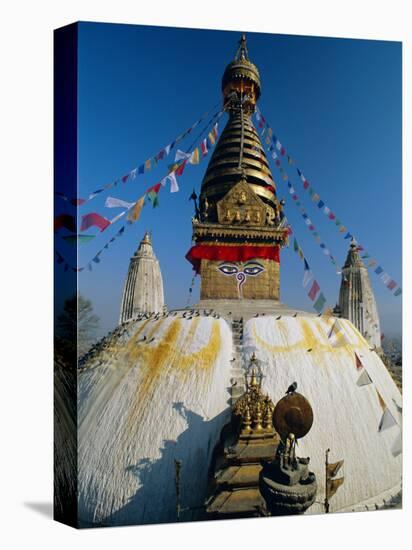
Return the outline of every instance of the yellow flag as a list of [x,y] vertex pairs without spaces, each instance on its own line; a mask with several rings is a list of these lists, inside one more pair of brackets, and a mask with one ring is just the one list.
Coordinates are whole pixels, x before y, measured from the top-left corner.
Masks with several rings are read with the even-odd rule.
[[199,148],[197,147],[193,152],[190,158],[189,163],[192,164],[199,164],[200,160]]
[[335,494],[339,487],[343,484],[344,480],[344,476],[340,478],[336,479],[329,479],[327,483],[327,492],[328,498],[330,498]]
[[344,460],[341,460],[334,463],[331,463],[327,465],[327,475],[328,479],[335,477],[344,463]]
[[145,195],[139,199],[134,206],[130,211],[127,218],[132,223],[138,220],[140,216],[144,203],[145,199]]

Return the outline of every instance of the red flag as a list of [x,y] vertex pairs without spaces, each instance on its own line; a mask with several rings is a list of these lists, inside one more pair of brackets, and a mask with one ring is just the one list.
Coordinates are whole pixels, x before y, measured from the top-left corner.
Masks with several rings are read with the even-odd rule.
[[316,280],[313,283],[311,288],[308,294],[309,298],[313,301],[315,298],[320,289],[320,288]]
[[280,160],[278,158],[275,162],[277,166],[280,166],[281,164]]
[[208,153],[207,144],[207,140],[206,138],[202,141],[201,146],[203,156],[206,156]]
[[100,231],[104,231],[110,224],[110,221],[106,218],[96,213],[90,213],[82,216],[82,221],[80,230],[83,231],[88,229],[89,227],[94,226],[99,227]]
[[72,232],[76,232],[76,225],[74,216],[67,214],[62,214],[54,218],[54,230],[55,232],[64,227],[65,228]]
[[387,288],[391,290],[393,290],[397,285],[397,283],[393,280],[392,280],[387,284]]
[[309,181],[307,180],[306,179],[303,183],[304,190],[305,188],[306,190],[309,186]]
[[161,187],[161,183],[157,183],[157,184],[153,186],[148,189],[147,189],[145,193],[151,193],[149,192],[154,191],[156,194],[160,192],[159,191]]
[[331,220],[335,219],[335,216],[331,211],[328,216],[330,220]]
[[180,176],[182,175],[186,165],[187,161],[187,159],[175,170],[175,174],[178,176]]

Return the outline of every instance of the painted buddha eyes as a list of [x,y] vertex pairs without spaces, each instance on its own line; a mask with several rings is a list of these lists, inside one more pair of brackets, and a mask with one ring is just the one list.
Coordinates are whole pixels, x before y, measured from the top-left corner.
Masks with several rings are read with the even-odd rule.
[[218,267],[218,268],[220,271],[226,275],[232,275],[236,273],[238,273],[238,267],[232,264],[223,264]]
[[236,265],[231,263],[227,263],[221,264],[218,268],[223,274],[228,275],[233,275],[242,272],[246,275],[251,276],[255,276],[261,273],[264,269],[262,265],[257,262],[249,262],[244,265],[243,270]]
[[246,265],[243,270],[246,275],[250,275],[253,276],[257,275],[263,271],[264,271],[264,269],[260,264],[254,263],[252,264],[246,264]]

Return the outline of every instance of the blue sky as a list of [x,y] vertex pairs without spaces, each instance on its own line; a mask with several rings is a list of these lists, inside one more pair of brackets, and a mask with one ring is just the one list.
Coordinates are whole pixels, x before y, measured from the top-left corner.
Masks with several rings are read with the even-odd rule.
[[[259,67],[262,80],[262,94],[259,107],[277,135],[323,200],[392,277],[401,284],[401,44],[392,42],[247,33],[250,59]],[[240,33],[157,27],[81,23],[79,34],[79,196],[84,196],[123,175],[155,154],[221,100],[220,83],[224,69],[235,54]],[[171,195],[166,187],[159,195],[160,206],[154,210],[148,202],[138,223],[127,227],[123,236],[101,254],[101,262],[79,274],[80,292],[91,300],[100,319],[102,333],[114,327],[118,320],[121,296],[130,258],[146,229],[152,231],[154,247],[162,268],[166,301],[169,307],[185,306],[192,277],[191,267],[184,257],[191,244],[191,219],[193,207],[188,198],[193,188],[199,191],[207,160],[196,166],[189,166],[179,181],[181,192]],[[307,229],[297,208],[288,197],[287,189],[276,168],[271,165],[279,196],[287,200],[286,213],[316,277],[330,305],[337,301],[340,278]],[[80,213],[97,212],[110,218],[120,211],[104,208],[104,200],[109,195],[133,202],[167,173],[167,164],[173,160],[171,155],[153,170],[129,183],[110,190],[80,208]],[[281,294],[283,302],[311,311],[311,304],[302,286],[302,263],[290,247],[281,253]],[[287,167],[292,181],[321,237],[340,264],[345,260],[348,244],[330,221],[317,209],[303,190],[293,167]],[[387,335],[401,333],[401,300],[388,291],[376,275],[370,272],[381,318],[382,328]],[[121,226],[120,222],[81,247],[79,254],[80,265],[86,264]],[[190,145],[193,138],[189,136],[180,146],[184,149]],[[220,121],[220,133],[227,119],[225,114]],[[199,285],[197,280],[193,300],[197,300]]]

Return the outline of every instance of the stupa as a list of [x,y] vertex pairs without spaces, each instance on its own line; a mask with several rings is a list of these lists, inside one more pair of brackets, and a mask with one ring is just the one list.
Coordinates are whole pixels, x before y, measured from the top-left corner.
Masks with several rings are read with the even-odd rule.
[[[315,421],[310,432],[299,444],[299,456],[310,456],[310,467],[318,481],[318,496],[325,493],[325,450],[330,449],[330,461],[344,461],[344,482],[330,502],[330,512],[375,509],[401,490],[401,395],[382,361],[350,320],[295,310],[280,302],[280,252],[287,239],[275,184],[251,117],[262,90],[258,69],[249,59],[244,36],[234,60],[225,68],[222,84],[224,107],[229,117],[202,182],[199,206],[193,224],[193,245],[187,256],[201,278],[200,302],[194,306],[127,320],[103,341],[98,350],[82,362],[78,378],[79,403],[78,418],[78,513],[80,526],[120,525],[204,519],[212,467],[221,436],[230,424],[234,405],[243,394],[244,369],[254,353],[262,367],[261,391],[277,403],[294,380],[312,406]],[[310,507],[307,513],[324,513],[321,497]]]

